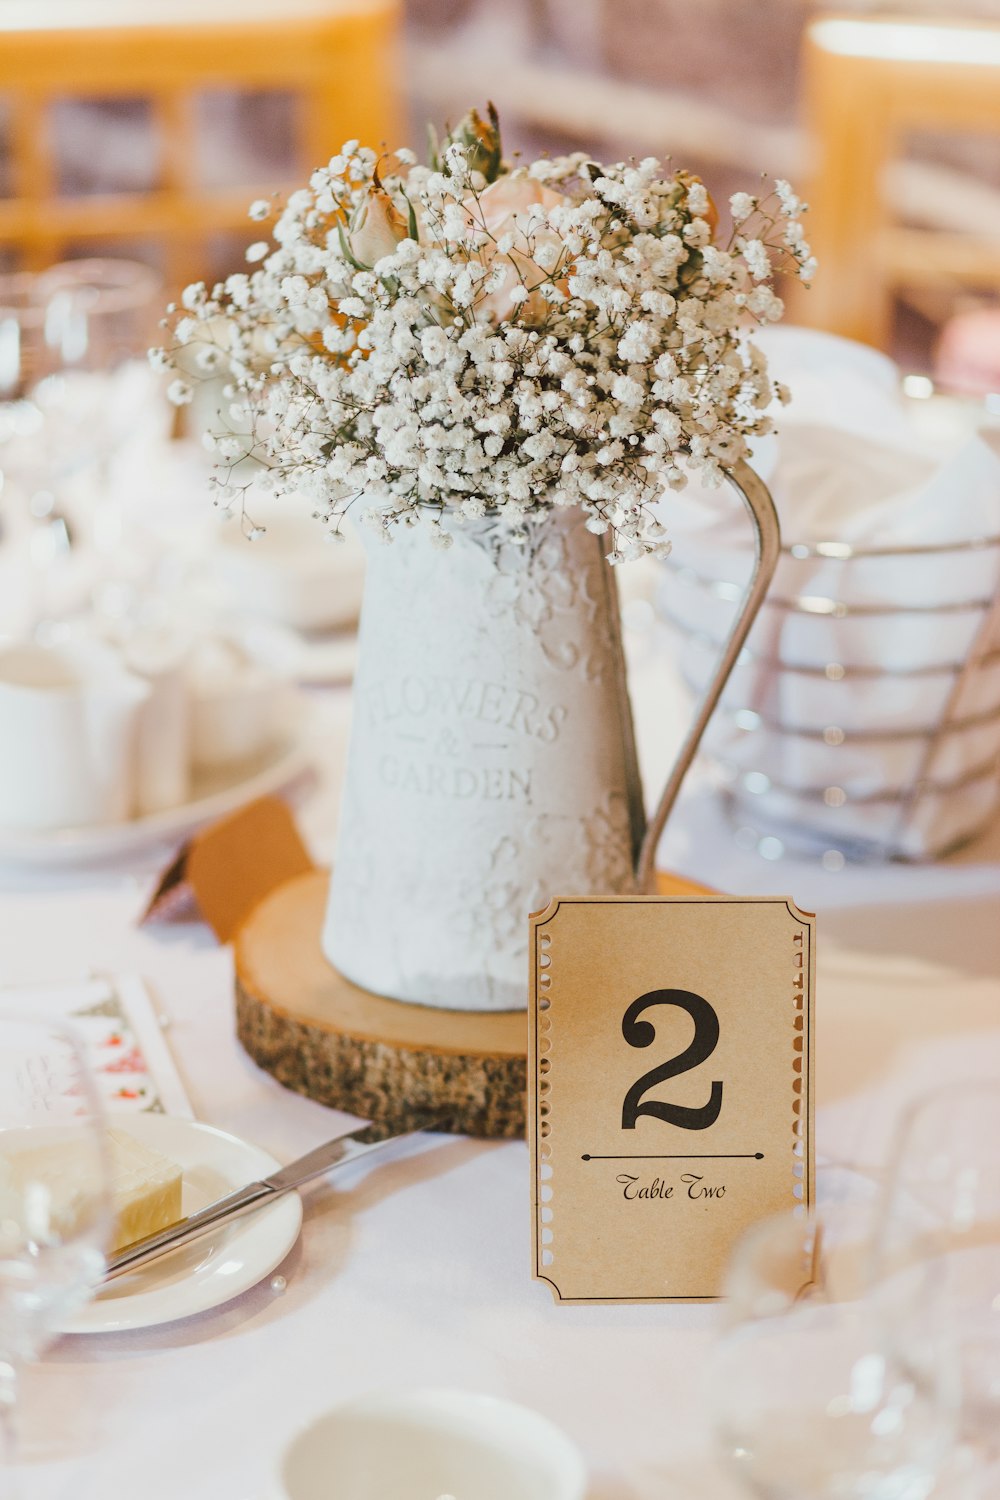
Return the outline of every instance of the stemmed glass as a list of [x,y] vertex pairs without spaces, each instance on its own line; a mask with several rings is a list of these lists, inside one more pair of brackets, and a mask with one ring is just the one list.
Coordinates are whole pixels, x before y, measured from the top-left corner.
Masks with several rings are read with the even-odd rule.
[[37,278],[29,273],[2,273],[0,277],[0,402],[7,403],[25,398],[39,369],[41,353],[44,342],[45,310]]
[[0,277],[0,499],[3,503],[3,533],[15,529],[20,518],[16,510],[18,490],[26,488],[32,475],[39,467],[37,453],[43,417],[32,397],[33,388],[47,364],[45,340],[45,306],[37,277],[27,273],[2,273]]
[[58,363],[58,352],[52,348],[47,320],[46,296],[41,277],[30,273],[0,273],[0,565],[0,634],[22,635],[48,613],[53,599],[64,587],[73,537],[63,504],[62,481],[65,458],[54,445],[38,394]]
[[160,275],[147,265],[126,259],[94,258],[58,263],[39,276],[39,290],[45,304],[45,334],[50,358],[34,396],[45,418],[54,448],[63,456],[67,473],[88,477],[90,493],[84,519],[96,548],[107,553],[119,544],[121,532],[120,508],[111,497],[113,458],[130,439],[165,435],[165,403],[159,381],[148,364],[146,353],[153,340],[163,299]]
[[52,358],[39,394],[74,418],[74,435],[92,443],[113,444],[127,434],[156,384],[145,354],[155,338],[158,314],[162,306],[162,280],[150,266],[125,259],[95,258],[57,263],[38,277],[39,291],[45,305],[45,339]]
[[833,1204],[815,1213],[794,1212],[757,1224],[738,1246],[727,1276],[724,1327],[712,1354],[710,1398],[717,1439],[733,1471],[751,1493],[770,1500],[921,1500],[928,1496],[954,1445],[955,1390],[946,1361],[930,1359],[908,1364],[900,1348],[897,1329],[898,1287],[872,1280],[869,1212],[848,1204]]
[[109,258],[62,262],[39,274],[0,275],[0,480],[3,490],[0,541],[14,548],[0,592],[0,629],[22,633],[44,620],[78,607],[108,567],[133,566],[123,549],[122,485],[112,470],[118,453],[143,451],[166,435],[169,426],[161,382],[148,365],[146,350],[154,338],[162,294],[158,273],[139,262]]
[[78,1036],[63,1024],[31,1013],[0,1013],[0,1446],[6,1450],[8,1495],[15,1495],[15,1416],[19,1370],[43,1351],[68,1315],[87,1299],[101,1275],[112,1224],[107,1144],[100,1098]]
[[[913,1295],[908,1320],[915,1339],[933,1322],[940,1328],[959,1370],[961,1435],[981,1457],[983,1493],[995,1494],[1000,1462],[1000,1080],[985,1079],[952,1084],[920,1100],[902,1120],[890,1159],[887,1190],[876,1238],[881,1263],[899,1277],[907,1273],[919,1283],[934,1275],[933,1295]],[[993,1488],[986,1475],[992,1470]]]

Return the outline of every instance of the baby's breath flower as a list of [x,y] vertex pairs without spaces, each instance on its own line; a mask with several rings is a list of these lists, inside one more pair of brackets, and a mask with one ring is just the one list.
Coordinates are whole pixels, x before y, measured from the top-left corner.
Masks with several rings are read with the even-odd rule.
[[687,207],[691,214],[701,217],[707,214],[709,210],[709,196],[704,184],[699,181],[694,181],[689,186],[687,196]]
[[[468,523],[489,515],[513,540],[526,538],[525,515],[540,509],[577,505],[615,563],[670,550],[654,508],[665,488],[682,488],[690,471],[715,484],[772,425],[767,410],[775,396],[762,356],[745,341],[746,323],[774,321],[783,308],[772,287],[775,266],[809,277],[815,267],[799,221],[803,206],[783,181],[767,199],[736,193],[730,203],[737,234],[727,246],[714,244],[715,209],[703,184],[650,158],[595,168],[584,153],[505,168],[495,121],[470,114],[425,168],[406,149],[381,157],[351,140],[278,211],[272,245],[260,240],[246,252],[250,268],[210,290],[200,283],[187,289],[174,319],[175,361],[161,351],[150,357],[177,370],[170,399],[190,402],[193,379],[224,373],[229,419],[250,435],[221,431],[208,439],[222,466],[216,501],[231,512],[240,492],[226,480],[227,468],[252,452],[272,493],[297,492],[307,500],[327,538],[338,540],[348,511],[382,540],[419,523],[438,547],[451,545],[446,514]],[[263,198],[251,205],[252,220],[270,219],[277,210]]]
[[802,210],[803,206],[787,180],[781,179],[775,179],[775,191],[784,212],[789,218],[794,217]]
[[751,195],[745,192],[737,192],[730,197],[730,208],[733,221],[736,225],[741,223],[752,215],[757,206],[757,200]]
[[223,351],[213,345],[204,345],[197,350],[195,357],[195,365],[199,373],[203,375],[210,375],[215,373],[223,367],[224,363]]

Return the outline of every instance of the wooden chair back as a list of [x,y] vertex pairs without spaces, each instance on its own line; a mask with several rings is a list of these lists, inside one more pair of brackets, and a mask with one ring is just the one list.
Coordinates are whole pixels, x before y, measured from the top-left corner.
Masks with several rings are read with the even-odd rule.
[[[199,182],[198,99],[205,92],[283,91],[294,97],[298,184],[348,138],[395,145],[403,139],[398,84],[399,0],[244,0],[240,6],[220,0],[96,0],[84,7],[73,0],[6,0],[0,8],[0,100],[7,109],[11,196],[0,200],[0,252],[7,248],[24,269],[39,269],[61,258],[75,241],[114,255],[119,243],[154,239],[161,244],[167,286],[172,290],[206,273],[208,241],[223,232],[247,229],[247,204],[289,184],[265,182],[221,190]],[[159,177],[153,190],[73,197],[60,193],[53,128],[53,107],[62,99],[136,99],[148,100],[158,137]]]
[[881,16],[831,15],[815,19],[806,30],[804,42],[804,98],[810,148],[808,236],[821,265],[813,288],[796,302],[795,316],[815,326],[884,348],[889,340],[894,290],[970,286],[1000,288],[1000,241],[996,237],[903,226],[894,221],[888,182],[893,163],[902,157],[909,131],[1000,131],[1000,28],[987,24]]

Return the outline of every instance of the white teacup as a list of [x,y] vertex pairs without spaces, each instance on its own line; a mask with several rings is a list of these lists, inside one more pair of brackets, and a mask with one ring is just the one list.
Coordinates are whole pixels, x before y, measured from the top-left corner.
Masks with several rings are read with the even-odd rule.
[[313,1421],[286,1448],[279,1466],[278,1493],[286,1500],[437,1500],[575,1500],[582,1500],[587,1480],[582,1455],[568,1437],[541,1415],[505,1400],[454,1390],[418,1389],[410,1391],[369,1395],[346,1402]]
[[139,712],[150,697],[150,687],[124,667],[117,652],[99,643],[79,641],[59,646],[19,645],[0,650],[0,827],[40,830],[122,822],[133,816],[135,801],[135,746]]

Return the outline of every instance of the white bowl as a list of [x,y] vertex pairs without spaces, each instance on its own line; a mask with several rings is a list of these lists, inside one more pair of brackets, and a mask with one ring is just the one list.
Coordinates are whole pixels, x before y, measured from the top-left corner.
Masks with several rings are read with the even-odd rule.
[[536,1412],[501,1399],[454,1390],[416,1389],[408,1391],[372,1394],[343,1403],[310,1423],[285,1449],[278,1471],[278,1491],[287,1500],[450,1500],[582,1500],[587,1479],[581,1452],[562,1431]]

